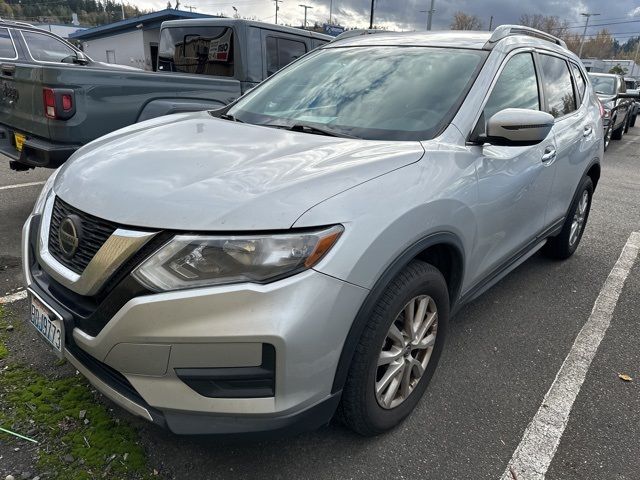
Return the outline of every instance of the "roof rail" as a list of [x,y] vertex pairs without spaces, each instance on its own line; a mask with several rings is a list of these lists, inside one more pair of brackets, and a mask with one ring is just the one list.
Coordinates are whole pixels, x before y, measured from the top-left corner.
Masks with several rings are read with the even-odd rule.
[[391,33],[387,30],[373,29],[355,29],[353,30],[345,31],[334,38],[331,42],[348,38],[373,34],[384,33]]
[[535,37],[552,42],[562,47],[567,48],[567,46],[565,42],[559,38],[548,33],[530,27],[518,25],[499,25],[493,32],[485,47],[490,48],[499,41],[507,37],[517,35],[523,35]]
[[18,21],[10,19],[4,19],[0,17],[0,22],[6,23],[10,23],[10,24],[22,26],[34,27],[35,26],[26,22]]

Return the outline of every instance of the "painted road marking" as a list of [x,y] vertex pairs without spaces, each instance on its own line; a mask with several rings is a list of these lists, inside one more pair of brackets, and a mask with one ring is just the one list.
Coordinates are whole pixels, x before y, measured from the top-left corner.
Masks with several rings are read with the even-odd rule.
[[19,292],[2,297],[0,297],[0,305],[5,304],[13,303],[14,302],[25,299],[27,296],[27,292],[28,291],[24,290]]
[[37,182],[33,182],[4,186],[0,186],[0,190],[6,190],[24,187],[43,185],[47,182],[45,181],[41,181]]
[[596,300],[590,316],[582,328],[554,381],[535,416],[524,432],[523,437],[502,475],[501,480],[543,480],[555,454],[568,421],[572,407],[583,383],[590,365],[609,326],[621,292],[640,250],[640,232],[632,232],[617,261],[606,280]]

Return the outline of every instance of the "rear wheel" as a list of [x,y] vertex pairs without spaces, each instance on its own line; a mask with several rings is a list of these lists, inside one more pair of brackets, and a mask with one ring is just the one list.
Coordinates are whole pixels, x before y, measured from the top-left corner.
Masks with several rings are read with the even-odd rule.
[[558,259],[566,259],[573,255],[579,244],[585,229],[590,209],[593,192],[593,181],[588,177],[583,179],[577,194],[573,201],[562,229],[559,235],[548,239],[547,243],[544,248],[544,252],[550,257]]
[[434,266],[421,261],[414,260],[394,278],[380,297],[358,344],[343,391],[339,415],[343,422],[357,433],[368,436],[376,435],[394,427],[410,414],[421,398],[433,374],[444,344],[449,312],[449,300],[447,287],[444,277]]
[[637,117],[637,113],[634,115],[633,115],[630,121],[630,126],[633,127],[635,126],[636,119]]

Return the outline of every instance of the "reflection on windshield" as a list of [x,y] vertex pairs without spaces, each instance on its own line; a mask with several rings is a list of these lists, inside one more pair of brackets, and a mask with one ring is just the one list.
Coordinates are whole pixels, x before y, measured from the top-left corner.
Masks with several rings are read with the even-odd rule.
[[606,95],[615,95],[615,78],[607,77],[591,76],[591,80],[594,90],[598,93]]
[[439,133],[444,122],[450,119],[470,85],[486,53],[481,51],[416,47],[357,47],[353,48],[328,48],[315,53],[289,67],[240,101],[228,113],[245,122],[257,124],[313,124],[330,128],[336,132],[368,139],[413,140],[432,138]]

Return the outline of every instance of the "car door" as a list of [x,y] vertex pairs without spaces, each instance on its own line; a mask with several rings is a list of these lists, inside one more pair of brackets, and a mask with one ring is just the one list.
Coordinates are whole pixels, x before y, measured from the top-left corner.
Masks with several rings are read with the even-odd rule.
[[578,109],[581,99],[575,90],[567,59],[550,52],[539,52],[538,61],[543,80],[546,111],[556,118],[552,131],[556,145],[556,173],[549,203],[547,225],[553,225],[563,221],[581,177],[597,146],[597,122],[589,112],[589,108],[585,101]]
[[[480,157],[477,163],[478,187],[478,203],[475,207],[478,233],[473,259],[476,281],[482,279],[528,250],[544,227],[547,203],[553,180],[555,165],[555,143],[551,134],[541,144],[530,146],[500,146],[485,144],[481,149]],[[521,51],[509,56],[503,64],[487,100],[475,131],[480,128],[484,131],[486,121],[494,114],[506,108],[520,108],[540,110],[543,105],[539,79],[537,75],[532,51]]]

